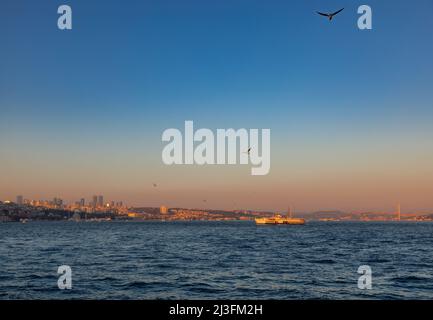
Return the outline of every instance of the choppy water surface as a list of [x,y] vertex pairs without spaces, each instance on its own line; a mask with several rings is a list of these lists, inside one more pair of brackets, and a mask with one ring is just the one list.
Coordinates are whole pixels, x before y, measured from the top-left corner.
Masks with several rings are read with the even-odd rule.
[[[0,223],[0,299],[221,299],[433,299],[433,223],[374,223],[311,222],[303,226],[257,226],[251,222],[113,222],[107,223],[31,222],[26,224],[12,223]],[[373,290],[359,290],[357,286],[357,270],[360,265],[369,265],[373,272]],[[58,290],[57,285],[57,268],[61,265],[71,265],[73,286],[72,290]]]

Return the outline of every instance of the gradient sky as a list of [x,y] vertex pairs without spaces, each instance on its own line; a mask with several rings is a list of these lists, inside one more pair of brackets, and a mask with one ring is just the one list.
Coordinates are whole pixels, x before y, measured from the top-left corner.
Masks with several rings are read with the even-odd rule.
[[[29,199],[50,199],[56,195],[70,202],[102,193],[107,200],[122,200],[131,205],[170,206],[282,210],[290,204],[300,211],[326,209],[392,211],[397,202],[401,202],[403,212],[433,210],[433,1],[318,1],[192,0],[118,1],[14,1],[1,1],[0,9],[0,199],[14,199],[18,193]],[[271,128],[271,170],[268,176],[250,176],[250,165],[220,166],[165,166],[161,160],[161,133],[168,128],[183,128],[184,120],[193,120],[196,128]],[[373,12],[373,31],[362,31],[357,28],[357,7],[363,4],[371,5]],[[73,31],[57,30],[57,6],[70,4],[73,11]],[[331,23],[314,11],[334,11],[346,7]]]

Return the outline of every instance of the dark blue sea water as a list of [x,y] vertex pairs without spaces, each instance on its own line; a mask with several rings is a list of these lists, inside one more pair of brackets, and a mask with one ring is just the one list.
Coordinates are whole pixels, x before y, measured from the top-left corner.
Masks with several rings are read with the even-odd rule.
[[[228,299],[433,299],[433,223],[375,223],[310,222],[303,226],[257,226],[252,222],[130,222],[82,223],[68,222],[31,222],[26,224],[12,223],[0,223],[0,299]],[[68,264],[72,269],[72,290],[59,290],[57,286],[57,267]],[[373,271],[372,290],[359,290],[357,284],[359,275],[356,271],[360,265],[369,265]]]

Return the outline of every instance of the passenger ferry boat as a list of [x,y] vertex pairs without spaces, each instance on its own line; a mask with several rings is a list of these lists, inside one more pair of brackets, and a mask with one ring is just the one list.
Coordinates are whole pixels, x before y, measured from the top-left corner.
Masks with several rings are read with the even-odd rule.
[[301,225],[305,224],[305,220],[301,218],[293,218],[291,212],[290,208],[289,210],[289,215],[288,217],[284,217],[281,215],[277,214],[273,217],[265,218],[267,217],[261,218],[256,218],[255,221],[257,225]]

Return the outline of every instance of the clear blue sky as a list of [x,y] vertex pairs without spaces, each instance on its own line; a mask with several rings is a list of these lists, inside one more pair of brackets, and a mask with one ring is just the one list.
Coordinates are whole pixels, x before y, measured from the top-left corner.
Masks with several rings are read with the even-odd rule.
[[[371,184],[380,172],[399,173],[397,181],[407,184],[419,176],[431,178],[431,170],[407,172],[431,162],[432,154],[429,150],[433,136],[433,1],[256,1],[252,0],[94,1],[18,1],[1,1],[0,8],[0,121],[1,173],[6,177],[0,185],[0,199],[22,192],[29,197],[59,195],[69,199],[99,193],[141,204],[166,201],[191,206],[197,205],[194,199],[176,194],[182,179],[189,179],[201,189],[224,198],[224,182],[231,188],[242,187],[237,180],[249,172],[249,168],[235,173],[225,168],[200,169],[200,173],[162,166],[160,159],[162,146],[160,133],[167,128],[183,126],[184,120],[193,120],[198,127],[219,128],[270,128],[272,133],[272,174],[261,181],[265,188],[275,186],[294,191],[294,197],[301,208],[388,208],[390,199],[403,198],[407,190],[390,190],[384,186],[379,191],[384,195],[371,203],[356,202],[356,195],[365,191],[356,188],[342,201],[337,192],[322,199],[320,191],[307,187],[321,185],[311,177],[340,177],[334,183],[345,190],[351,173],[358,178],[366,172],[372,174],[366,185]],[[73,9],[73,31],[57,30],[57,6],[68,3]],[[373,8],[373,31],[362,31],[357,28],[357,8],[364,3]],[[167,181],[167,194],[153,195],[145,188],[154,180]],[[409,195],[407,201],[413,209],[433,208],[433,203]],[[267,208],[283,206],[287,192],[281,192],[281,199],[254,203],[254,207]],[[346,8],[330,23],[314,11],[335,11],[342,7]],[[392,165],[388,163],[399,153],[412,155]],[[217,177],[215,183],[205,184],[198,176]],[[243,206],[249,206],[249,194],[238,195]],[[230,207],[231,203],[216,199],[212,206]],[[90,180],[88,189],[78,190],[77,185]],[[426,189],[433,181],[428,179],[421,183]],[[369,155],[363,163],[358,154]],[[45,178],[45,187],[39,187],[40,180]]]

